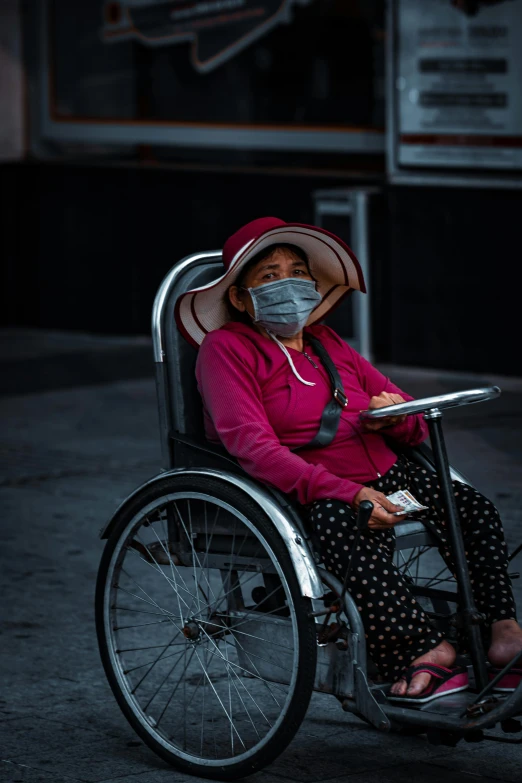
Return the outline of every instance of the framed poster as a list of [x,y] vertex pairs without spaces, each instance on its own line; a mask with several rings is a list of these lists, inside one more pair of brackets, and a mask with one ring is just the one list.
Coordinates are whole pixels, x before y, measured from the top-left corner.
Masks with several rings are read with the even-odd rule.
[[467,15],[448,0],[389,0],[388,82],[388,170],[392,182],[439,182],[443,184],[460,184],[479,179],[486,185],[522,186],[522,0],[506,0],[490,7],[480,7],[474,16]]
[[26,48],[29,57],[33,99],[39,119],[39,135],[44,141],[58,144],[115,145],[135,144],[163,146],[383,154],[385,129],[374,124],[374,64],[372,60],[372,17],[360,13],[356,0],[170,0],[131,0],[72,3],[68,0],[35,0],[29,9],[31,39]]

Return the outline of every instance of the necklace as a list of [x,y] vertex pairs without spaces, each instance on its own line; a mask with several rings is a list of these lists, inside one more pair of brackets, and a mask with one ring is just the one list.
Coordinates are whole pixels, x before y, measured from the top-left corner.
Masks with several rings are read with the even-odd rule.
[[307,352],[303,350],[303,352],[302,353],[315,369],[319,369],[317,365]]

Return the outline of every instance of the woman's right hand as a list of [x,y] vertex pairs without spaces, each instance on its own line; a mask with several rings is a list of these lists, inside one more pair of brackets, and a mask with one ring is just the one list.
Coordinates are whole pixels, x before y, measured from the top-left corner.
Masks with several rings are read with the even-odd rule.
[[356,494],[352,506],[356,511],[363,500],[368,500],[372,502],[374,506],[368,525],[369,529],[382,530],[389,529],[406,517],[406,514],[398,515],[394,515],[394,512],[401,511],[403,507],[396,505],[390,501],[383,493],[368,487],[364,487]]

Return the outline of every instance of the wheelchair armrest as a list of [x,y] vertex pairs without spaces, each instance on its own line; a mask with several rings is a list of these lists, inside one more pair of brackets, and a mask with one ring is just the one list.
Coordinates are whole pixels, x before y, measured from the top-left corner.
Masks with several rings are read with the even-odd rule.
[[195,438],[175,432],[171,434],[174,462],[175,467],[205,467],[226,470],[247,475],[235,458],[231,456],[221,444]]
[[[174,461],[175,466],[194,467],[205,467],[231,471],[244,475],[248,475],[235,458],[231,456],[221,444],[204,441],[178,433],[174,433],[170,435],[173,443]],[[264,489],[270,492],[290,517],[305,540],[310,539],[310,534],[305,525],[305,512],[304,507],[293,501],[284,493],[268,485],[263,485]]]
[[[433,452],[426,442],[424,442],[414,447],[400,444],[387,438],[388,444],[398,456],[403,455],[412,462],[427,470],[435,471],[436,467]],[[452,466],[450,466],[451,479],[455,480],[473,487],[472,482],[463,474]]]
[[404,456],[411,461],[423,468],[431,471],[435,470],[435,464],[432,450],[426,443],[422,443],[414,447],[400,444],[388,438],[386,438],[388,444],[398,456]]

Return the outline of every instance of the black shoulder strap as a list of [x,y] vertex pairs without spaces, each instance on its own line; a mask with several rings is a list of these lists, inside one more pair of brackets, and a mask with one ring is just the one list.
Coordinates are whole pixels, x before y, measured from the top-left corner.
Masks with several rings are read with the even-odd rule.
[[331,443],[337,432],[342,411],[349,403],[345,394],[341,379],[336,367],[324,346],[317,338],[307,334],[307,338],[314,349],[322,364],[326,370],[329,377],[332,388],[332,399],[329,400],[323,411],[319,429],[314,438],[308,443],[293,450],[295,451],[304,448],[314,448],[327,446]]

